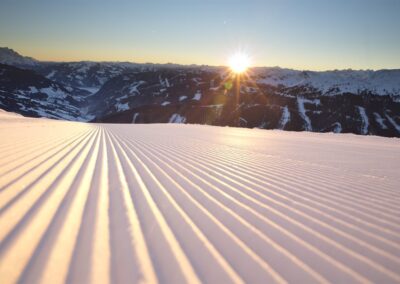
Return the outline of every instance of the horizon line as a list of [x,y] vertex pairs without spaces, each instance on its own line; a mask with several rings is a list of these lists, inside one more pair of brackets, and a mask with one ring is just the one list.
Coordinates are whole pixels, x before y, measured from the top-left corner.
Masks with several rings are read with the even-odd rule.
[[[88,59],[72,60],[48,60],[38,59],[32,56],[22,54],[14,49],[6,46],[0,48],[9,49],[15,52],[21,56],[25,58],[29,58],[35,61],[43,63],[80,63],[84,62],[93,63],[125,63],[141,65],[175,65],[189,67],[191,66],[196,67],[203,67],[226,68],[230,67],[227,65],[219,65],[191,63],[185,63],[163,62],[165,63],[157,62],[141,61],[117,60],[92,60]],[[280,69],[297,71],[308,72],[322,72],[345,71],[373,71],[373,72],[386,70],[391,71],[396,70],[400,70],[400,66],[395,68],[386,67],[378,68],[368,68],[364,69],[362,68],[348,67],[329,69],[330,68],[322,69],[310,69],[304,68],[288,67],[280,65],[271,66],[263,65],[254,65],[247,68],[249,69],[264,68],[275,69],[273,68]]]

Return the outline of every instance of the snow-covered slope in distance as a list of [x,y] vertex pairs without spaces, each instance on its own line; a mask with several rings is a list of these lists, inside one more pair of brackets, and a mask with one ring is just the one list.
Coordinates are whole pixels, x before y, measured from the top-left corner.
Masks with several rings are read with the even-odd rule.
[[[10,111],[14,111],[26,115],[73,120],[94,120],[98,122],[137,123],[166,123],[172,121],[201,124],[238,126],[252,128],[279,129],[297,131],[336,132],[393,137],[400,137],[400,70],[389,70],[367,71],[347,70],[314,72],[275,68],[253,68],[248,72],[250,76],[242,76],[238,101],[235,100],[237,89],[235,84],[231,84],[235,79],[226,67],[194,66],[183,66],[171,64],[139,64],[123,62],[41,62],[22,71],[9,76],[0,69],[0,106]],[[32,71],[37,73],[36,82],[25,78],[33,76],[18,76],[23,73],[27,74]],[[9,69],[13,67],[4,65],[1,69]],[[45,81],[48,88],[42,86]]]
[[[252,68],[251,72],[255,77],[257,83],[266,85],[292,87],[307,86],[315,89],[326,95],[334,95],[346,93],[356,94],[365,92],[374,95],[381,95],[400,96],[400,69],[384,70],[353,70],[349,69],[345,70],[321,71],[296,70],[277,67],[259,67],[257,68]],[[89,61],[71,62],[41,62],[29,57],[24,57],[8,47],[0,48],[0,63],[21,67],[32,68],[49,79],[74,87],[89,88],[93,92],[101,87],[105,82],[114,77],[125,73],[146,71],[169,68],[182,68],[206,70],[213,72],[226,73],[226,68],[222,67],[168,64],[153,64],[149,63],[141,64],[129,62],[93,62]]]
[[392,70],[380,70],[376,71],[368,70],[339,70],[318,72],[314,71],[300,71],[275,67],[277,68],[254,68],[254,73],[258,75],[257,83],[275,86],[281,85],[287,87],[307,86],[315,89],[319,91],[324,95],[334,95],[347,93],[358,94],[365,92],[374,95],[381,95],[400,96],[400,69]]
[[355,283],[359,282],[400,283],[400,176],[400,144],[398,139],[310,133],[301,133],[189,125],[118,125],[90,124],[5,116],[0,112],[0,234],[0,283],[91,283],[134,283],[138,282],[189,283],[287,283]]
[[6,47],[0,47],[0,63],[19,67],[23,67],[32,68],[39,65],[38,61],[30,57],[27,57],[23,56],[11,49]]
[[105,82],[114,77],[129,72],[133,72],[141,69],[140,65],[132,63],[116,62],[98,62],[82,61],[80,62],[71,62],[51,63],[42,64],[39,68],[35,68],[37,72],[43,75],[47,78],[73,87],[77,87],[92,91],[92,93],[96,92]]
[[14,111],[26,116],[43,117],[70,120],[85,121],[94,118],[85,114],[84,109],[87,105],[86,98],[91,93],[77,88],[73,88],[50,80],[30,70],[22,69],[7,65],[0,64],[0,106],[5,109],[10,111]]

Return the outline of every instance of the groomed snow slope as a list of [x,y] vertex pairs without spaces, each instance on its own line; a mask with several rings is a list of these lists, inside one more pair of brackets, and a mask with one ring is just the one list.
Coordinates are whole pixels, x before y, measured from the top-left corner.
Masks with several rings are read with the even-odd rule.
[[400,140],[396,139],[329,134],[301,133],[189,125],[100,125],[26,118],[0,112],[0,283],[64,283],[130,283],[142,281],[170,283],[195,282],[222,283],[236,282],[263,283],[279,282],[306,283],[322,282],[351,283],[363,282],[400,283]]

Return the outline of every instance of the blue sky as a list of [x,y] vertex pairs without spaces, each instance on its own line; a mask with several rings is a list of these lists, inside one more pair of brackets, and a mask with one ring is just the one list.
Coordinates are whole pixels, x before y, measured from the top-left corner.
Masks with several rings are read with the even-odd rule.
[[142,62],[223,65],[228,61],[229,56],[237,50],[243,50],[251,56],[254,66],[277,66],[301,69],[319,70],[352,68],[365,69],[400,68],[400,0],[394,0],[226,0],[149,0],[145,1],[121,0],[0,0],[0,46],[8,46],[23,54],[44,60],[68,61],[73,60],[110,60]]

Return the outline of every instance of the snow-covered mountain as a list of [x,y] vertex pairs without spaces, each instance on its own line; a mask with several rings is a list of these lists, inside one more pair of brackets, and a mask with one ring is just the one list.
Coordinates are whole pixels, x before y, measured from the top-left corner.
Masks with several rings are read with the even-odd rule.
[[85,89],[93,93],[102,87],[109,79],[122,74],[141,70],[142,66],[134,63],[112,62],[97,62],[84,61],[80,62],[52,63],[42,64],[34,70],[41,74],[47,78],[73,87]]
[[241,127],[300,131],[331,132],[346,132],[387,136],[400,136],[400,103],[397,94],[384,95],[365,90],[357,93],[345,92],[330,96],[306,85],[293,85],[254,83],[265,77],[256,73],[247,78],[242,77],[240,91],[236,86],[235,77],[228,74],[210,70],[194,69],[173,69],[122,75],[111,79],[94,95],[89,98],[91,108],[90,113],[97,117],[96,121],[120,123],[166,123],[171,122],[237,126]]
[[0,63],[19,67],[33,68],[39,65],[38,61],[30,57],[27,57],[23,56],[11,49],[6,47],[0,47]]
[[0,64],[0,104],[1,108],[28,116],[70,120],[88,120],[94,118],[85,114],[85,109],[87,105],[86,98],[90,93],[83,90],[63,85],[57,82],[52,81],[30,70],[26,70],[7,65]]
[[[218,74],[196,68],[191,69],[175,67],[177,68],[163,68],[150,71],[137,72],[128,74],[124,74],[111,79],[94,95],[90,97],[90,101],[91,111],[98,117],[102,117],[141,107],[144,108],[161,107],[179,105],[192,105],[199,102],[201,98],[200,90],[204,87],[209,86],[214,77],[219,75]],[[160,115],[163,112],[159,111]]]
[[[0,104],[11,110],[28,115],[51,117],[73,120],[91,120],[103,122],[130,123],[188,123],[237,126],[241,127],[300,131],[331,132],[346,132],[387,136],[400,136],[400,70],[340,70],[320,72],[310,71],[301,71],[279,68],[252,68],[246,76],[241,76],[239,89],[235,77],[224,67],[141,64],[117,62],[71,62],[59,63],[34,61],[37,63],[23,67],[31,71],[20,69],[14,76],[12,72],[1,80],[0,90],[4,93],[0,98]],[[47,86],[36,86],[33,81],[17,75],[24,71],[31,75],[35,73],[35,80],[46,82]],[[10,88],[7,84],[7,80],[12,80],[14,85]],[[49,94],[45,92],[46,88],[52,88]],[[59,95],[61,89],[64,95]],[[15,61],[12,65],[18,65]]]
[[262,84],[274,86],[284,86],[290,88],[302,86],[310,88],[310,91],[316,91],[323,95],[334,95],[350,93],[355,94],[369,93],[375,95],[386,95],[400,97],[400,69],[392,70],[380,70],[376,71],[368,70],[338,70],[321,72],[309,71],[300,71],[288,69],[276,68],[254,68],[253,72],[258,84]]
[[154,64],[148,63],[144,64],[140,64],[128,62],[100,62],[83,61],[79,62],[69,62],[55,63],[50,62],[42,63],[33,68],[36,72],[44,76],[49,79],[56,81],[69,86],[84,89],[94,93],[100,89],[108,80],[123,74],[141,73],[163,69],[190,68],[188,69],[194,68],[189,66],[183,66],[172,64]]

